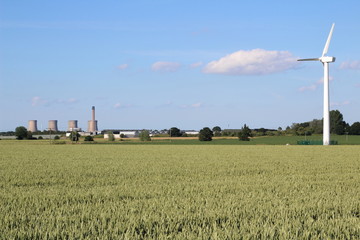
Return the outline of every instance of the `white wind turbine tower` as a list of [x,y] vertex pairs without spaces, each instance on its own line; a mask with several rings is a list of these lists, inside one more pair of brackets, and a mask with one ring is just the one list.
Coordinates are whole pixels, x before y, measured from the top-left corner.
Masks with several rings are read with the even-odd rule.
[[335,61],[335,57],[330,57],[326,56],[332,36],[333,31],[335,24],[333,23],[328,37],[321,57],[320,58],[300,59],[297,61],[319,61],[323,63],[324,69],[324,93],[323,114],[323,145],[329,145],[330,143],[330,131],[329,102],[329,63],[333,62]]

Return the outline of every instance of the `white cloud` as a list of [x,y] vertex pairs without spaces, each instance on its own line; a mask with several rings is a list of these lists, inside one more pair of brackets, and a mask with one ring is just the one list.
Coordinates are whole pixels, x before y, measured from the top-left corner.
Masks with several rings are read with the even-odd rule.
[[182,108],[199,108],[203,106],[203,103],[199,102],[200,103],[196,103],[187,105],[185,104],[179,106]]
[[127,69],[129,66],[128,64],[122,64],[117,67],[117,68],[121,70]]
[[202,65],[204,64],[201,62],[196,62],[192,64],[190,64],[191,69],[192,68],[196,68],[201,66]]
[[313,91],[317,89],[317,85],[315,84],[313,84],[309,86],[304,86],[299,88],[298,90],[301,92],[308,91]]
[[287,51],[270,51],[262,49],[254,49],[249,51],[241,50],[233,53],[219,59],[220,60],[213,61],[207,64],[203,71],[205,73],[225,74],[230,75],[262,75],[285,71],[286,70],[294,68],[298,65],[297,59],[291,53]]
[[63,99],[54,99],[50,100],[42,98],[43,97],[36,96],[31,99],[31,105],[34,106],[50,106],[56,104],[73,104],[78,102],[79,100],[75,98]]
[[[317,85],[322,84],[324,83],[324,77],[323,77],[317,81],[316,84],[319,84]],[[329,80],[331,83],[334,79],[333,76],[329,76]]]
[[66,104],[72,104],[78,102],[78,99],[72,98],[68,98],[70,99],[60,99],[56,100],[57,103]]
[[340,102],[334,102],[330,103],[330,105],[331,107],[335,107],[349,105],[351,102],[347,100],[346,101]]
[[[301,92],[309,91],[313,91],[317,89],[320,84],[321,86],[324,82],[324,78],[323,77],[320,79],[315,83],[311,85],[307,86],[300,87],[298,90]],[[330,82],[334,80],[335,79],[331,76],[330,75],[329,80]]]
[[71,99],[68,99],[68,103],[74,103],[78,102],[78,99],[73,98],[69,98]]
[[339,68],[342,69],[358,70],[360,70],[360,61],[345,61],[347,62],[343,62],[341,63]]
[[194,103],[196,104],[192,104],[191,107],[194,108],[200,108],[202,105],[202,103]]
[[162,72],[174,72],[178,70],[181,66],[181,64],[176,62],[169,62],[159,61],[154,63],[151,68],[153,71]]
[[38,96],[36,96],[32,98],[31,101],[31,105],[34,106],[44,105],[44,104],[48,103],[48,101]]
[[119,103],[114,104],[114,107],[115,109],[126,108],[132,107],[134,105],[128,104],[123,104],[119,102]]

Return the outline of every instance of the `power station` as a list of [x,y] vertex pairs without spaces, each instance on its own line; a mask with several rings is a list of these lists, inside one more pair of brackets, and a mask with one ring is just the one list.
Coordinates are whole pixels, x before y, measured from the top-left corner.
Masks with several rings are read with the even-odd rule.
[[[95,106],[92,106],[92,120],[88,120],[88,130],[89,131],[80,133],[80,134],[87,135],[97,134],[98,130],[97,120],[95,120]],[[67,131],[70,132],[74,131],[81,132],[82,130],[78,125],[78,120],[69,120],[68,122],[68,126]],[[46,130],[57,132],[59,131],[58,126],[58,120],[49,120],[48,123],[48,127]],[[28,123],[28,131],[34,132],[38,132],[39,131],[37,125],[37,120],[29,120]]]

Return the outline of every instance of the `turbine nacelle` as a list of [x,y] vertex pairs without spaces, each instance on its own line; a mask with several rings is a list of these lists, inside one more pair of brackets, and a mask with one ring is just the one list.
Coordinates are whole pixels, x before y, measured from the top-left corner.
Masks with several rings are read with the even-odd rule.
[[323,56],[325,57],[321,57],[319,60],[323,63],[326,63],[335,62],[335,59],[337,58],[333,57]]

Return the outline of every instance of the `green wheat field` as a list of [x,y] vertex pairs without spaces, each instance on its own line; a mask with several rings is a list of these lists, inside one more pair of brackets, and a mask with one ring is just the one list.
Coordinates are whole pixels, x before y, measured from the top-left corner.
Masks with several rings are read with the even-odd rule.
[[0,141],[0,239],[360,239],[360,146],[331,146],[209,145],[126,145],[76,144],[50,145],[46,142],[33,144],[25,141]]

